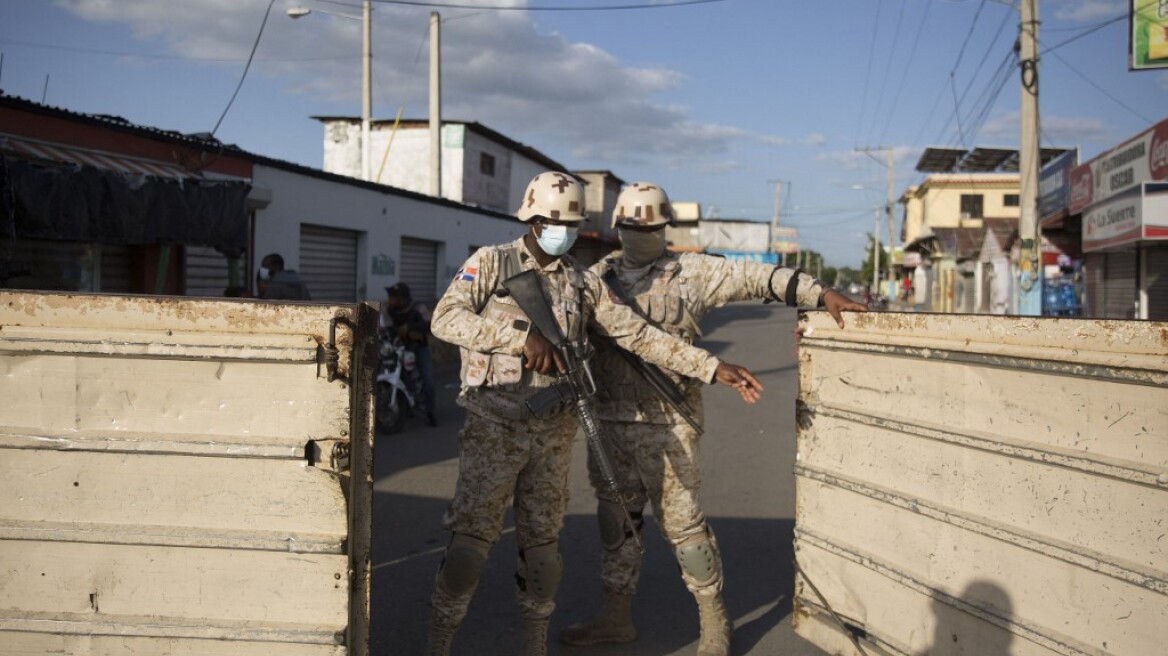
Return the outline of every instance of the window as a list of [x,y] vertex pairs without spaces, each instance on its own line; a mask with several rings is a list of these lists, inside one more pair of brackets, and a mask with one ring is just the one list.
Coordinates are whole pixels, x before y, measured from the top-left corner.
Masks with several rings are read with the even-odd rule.
[[494,156],[486,153],[480,153],[480,172],[487,176],[494,177],[495,173],[495,160]]
[[1004,207],[1020,207],[1020,198],[1019,194],[1004,194]]
[[961,218],[983,218],[983,195],[979,194],[961,194],[960,205]]

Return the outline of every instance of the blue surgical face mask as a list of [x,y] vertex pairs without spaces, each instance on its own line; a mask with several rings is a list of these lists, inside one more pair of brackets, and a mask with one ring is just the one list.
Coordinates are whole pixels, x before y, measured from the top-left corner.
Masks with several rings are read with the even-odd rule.
[[271,277],[271,271],[266,267],[261,266],[258,272],[260,280],[269,280]]
[[560,256],[568,252],[577,238],[578,228],[561,225],[550,225],[544,224],[537,240],[539,246],[546,254],[556,257]]

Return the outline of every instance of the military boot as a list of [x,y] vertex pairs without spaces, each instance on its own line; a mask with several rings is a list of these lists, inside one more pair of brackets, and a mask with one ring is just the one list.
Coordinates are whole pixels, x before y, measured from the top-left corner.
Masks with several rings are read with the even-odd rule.
[[455,629],[432,621],[430,625],[426,650],[423,656],[449,656]]
[[700,639],[697,652],[697,656],[729,656],[731,636],[734,627],[728,617],[721,592],[719,591],[712,594],[695,593],[700,615]]
[[522,623],[523,636],[524,640],[522,656],[547,656],[547,637],[549,620],[546,618],[541,619],[524,619]]
[[559,638],[562,643],[575,646],[583,646],[604,643],[627,643],[636,640],[637,632],[632,622],[631,613],[632,595],[617,594],[606,592],[601,609],[596,615],[589,619],[569,626],[561,630]]

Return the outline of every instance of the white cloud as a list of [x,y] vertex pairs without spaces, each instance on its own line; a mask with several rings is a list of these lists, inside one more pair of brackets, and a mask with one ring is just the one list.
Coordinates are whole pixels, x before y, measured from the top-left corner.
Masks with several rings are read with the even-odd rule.
[[810,133],[802,138],[801,142],[805,145],[816,147],[824,145],[827,143],[827,137],[821,133]]
[[1113,17],[1126,10],[1127,3],[1120,0],[1076,0],[1058,8],[1054,13],[1056,18],[1067,21],[1076,22],[1090,22]]
[[[693,120],[687,107],[665,105],[654,99],[655,94],[680,88],[684,76],[668,68],[628,66],[598,47],[540,31],[527,13],[458,11],[444,12],[442,31],[443,116],[455,120],[478,121],[520,141],[539,144],[547,152],[570,152],[574,158],[600,164],[650,162],[691,169],[737,167],[724,157],[738,140],[754,136],[733,126]],[[139,38],[157,40],[174,53],[194,59],[229,60],[221,65],[240,71],[263,19],[264,3],[233,0],[185,0],[176,3],[151,0],[56,0],[59,4],[86,20],[125,23]],[[360,22],[316,13],[293,21],[284,14],[284,3],[276,3],[269,18],[250,73],[280,80],[286,91],[335,104],[350,103],[355,116],[359,108]],[[375,2],[373,25],[374,118],[391,118],[401,106],[407,119],[424,116],[428,105],[428,10]],[[333,11],[336,6],[304,0],[306,6]],[[768,135],[762,139],[776,145],[787,141]]]
[[[1109,131],[1104,121],[1093,117],[1046,115],[1041,118],[1041,129],[1043,145],[1065,146],[1082,144],[1088,142],[1098,142],[1109,138]],[[1002,115],[987,123],[982,129],[981,133],[984,137],[997,140],[1006,144],[1017,144],[1020,138],[1020,113],[1010,112]]]

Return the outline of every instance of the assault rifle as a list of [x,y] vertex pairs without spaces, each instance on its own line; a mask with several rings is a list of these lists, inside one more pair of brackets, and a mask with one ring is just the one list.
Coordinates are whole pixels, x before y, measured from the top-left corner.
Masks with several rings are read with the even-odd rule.
[[578,419],[600,474],[606,492],[615,497],[623,512],[634,540],[640,550],[644,551],[637,527],[625,504],[593,405],[597,388],[588,362],[593,352],[584,344],[567,340],[557,324],[549,304],[541,289],[537,272],[528,269],[505,280],[501,285],[528,317],[533,327],[552,343],[564,364],[566,373],[558,373],[553,384],[528,398],[525,403],[533,413],[540,416],[563,404],[575,405]]

